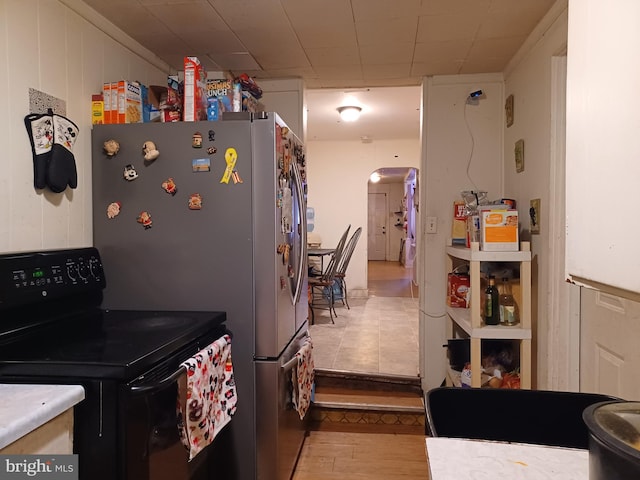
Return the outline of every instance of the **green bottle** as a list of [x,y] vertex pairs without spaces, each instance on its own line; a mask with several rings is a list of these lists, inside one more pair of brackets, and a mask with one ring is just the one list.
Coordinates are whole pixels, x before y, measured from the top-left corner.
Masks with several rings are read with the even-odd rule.
[[500,322],[499,297],[499,293],[495,283],[495,276],[489,276],[489,284],[485,290],[484,295],[484,310],[483,314],[485,323],[487,325],[498,325]]

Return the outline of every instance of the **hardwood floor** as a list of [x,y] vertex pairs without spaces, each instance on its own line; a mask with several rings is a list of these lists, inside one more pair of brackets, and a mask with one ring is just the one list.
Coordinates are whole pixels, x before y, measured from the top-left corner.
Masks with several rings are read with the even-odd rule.
[[412,283],[413,273],[413,269],[404,267],[400,262],[380,261],[368,261],[368,275],[367,273],[369,295],[381,297],[403,297],[418,298],[418,287]]
[[306,439],[292,480],[386,480],[390,479],[409,480],[424,480],[429,478],[425,447],[425,437],[421,435],[337,432],[329,431],[312,431]]
[[[341,307],[335,324],[319,315],[310,330],[313,338],[316,367],[352,371],[363,371],[378,374],[417,375],[417,332],[412,329],[417,326],[417,306],[418,288],[412,282],[412,270],[404,268],[399,262],[368,262],[369,299],[354,299],[351,311]],[[292,480],[428,480],[429,476],[425,445],[424,424],[410,425],[404,415],[397,425],[379,420],[347,422],[321,422],[306,437]],[[338,389],[327,388],[316,398],[319,402],[358,403],[363,405],[345,415],[361,418],[364,407],[370,404],[375,411],[385,410],[385,402],[393,400],[395,407],[409,411],[418,410],[415,416],[424,421],[422,399],[406,393],[376,392],[372,394],[353,391],[346,395]],[[340,357],[340,346],[351,347],[351,356]],[[406,358],[391,350],[390,342],[398,344]],[[367,332],[375,337],[375,341],[362,337]],[[406,322],[405,340],[399,334]],[[384,330],[385,325],[390,325],[391,331]]]

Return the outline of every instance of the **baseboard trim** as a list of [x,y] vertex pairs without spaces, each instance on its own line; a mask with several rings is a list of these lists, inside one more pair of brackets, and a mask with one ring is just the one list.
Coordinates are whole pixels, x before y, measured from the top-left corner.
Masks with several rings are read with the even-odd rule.
[[354,290],[348,289],[348,294],[349,298],[368,298],[369,296],[369,289],[352,289]]

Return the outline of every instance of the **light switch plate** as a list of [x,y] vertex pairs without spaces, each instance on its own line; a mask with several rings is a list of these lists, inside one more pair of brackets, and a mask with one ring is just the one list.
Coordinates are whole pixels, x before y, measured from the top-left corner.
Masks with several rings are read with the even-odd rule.
[[426,221],[425,232],[428,234],[433,234],[437,233],[437,217],[433,216],[428,216],[427,218],[426,216]]

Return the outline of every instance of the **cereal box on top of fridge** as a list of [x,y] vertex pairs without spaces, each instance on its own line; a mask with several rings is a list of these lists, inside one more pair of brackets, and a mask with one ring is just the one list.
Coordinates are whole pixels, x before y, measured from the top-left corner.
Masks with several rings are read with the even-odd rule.
[[118,92],[118,81],[114,82],[111,82],[111,92],[110,123],[115,124],[119,123],[118,112],[119,101]]
[[210,103],[212,98],[218,99],[218,108],[219,112],[237,112],[242,111],[242,91],[239,83],[229,79],[207,79],[207,97]]
[[207,119],[207,98],[206,93],[207,73],[197,57],[188,56],[184,58],[184,90],[183,99],[184,103],[183,114],[183,121],[198,121]]
[[104,119],[104,124],[108,124],[112,123],[111,114],[111,82],[105,82],[103,85]]

